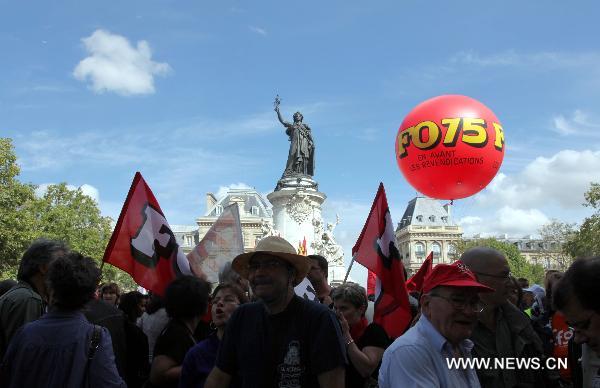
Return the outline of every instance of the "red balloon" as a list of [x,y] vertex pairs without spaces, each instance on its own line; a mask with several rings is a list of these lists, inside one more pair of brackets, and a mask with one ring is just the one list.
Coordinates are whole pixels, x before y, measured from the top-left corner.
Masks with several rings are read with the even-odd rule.
[[397,163],[404,176],[411,185],[420,192],[432,198],[452,200],[471,196],[486,187],[499,170],[504,156],[504,134],[501,124],[493,112],[479,101],[462,95],[444,95],[433,98],[421,103],[408,114],[399,128],[395,143]]

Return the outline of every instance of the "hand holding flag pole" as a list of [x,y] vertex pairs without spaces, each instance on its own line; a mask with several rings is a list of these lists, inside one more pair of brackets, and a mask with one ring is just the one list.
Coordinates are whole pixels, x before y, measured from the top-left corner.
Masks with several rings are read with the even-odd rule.
[[355,260],[376,274],[374,321],[382,326],[391,338],[395,338],[401,335],[408,326],[412,318],[404,276],[404,270],[398,249],[395,244],[395,238],[392,221],[383,185],[381,182],[369,214],[364,226],[358,239],[352,250],[353,258],[350,267],[347,272],[346,279]]

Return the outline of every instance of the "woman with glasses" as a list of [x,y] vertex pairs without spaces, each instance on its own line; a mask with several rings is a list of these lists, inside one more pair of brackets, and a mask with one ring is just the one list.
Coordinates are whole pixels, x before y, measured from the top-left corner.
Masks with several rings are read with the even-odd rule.
[[[225,330],[226,325],[231,315],[239,305],[247,302],[247,298],[244,292],[237,285],[229,283],[221,283],[214,290],[211,301],[212,305],[211,311],[212,317],[212,322],[211,326],[216,330],[206,339],[200,342],[188,351],[183,362],[179,387],[204,387],[205,380],[215,364],[218,349]],[[235,380],[231,387],[236,387]]]
[[360,388],[376,386],[378,370],[385,350],[391,342],[383,327],[375,323],[369,324],[365,316],[365,312],[367,305],[367,298],[365,288],[355,283],[347,282],[334,289],[331,295],[336,313],[341,324],[343,337],[345,341],[349,363],[346,367],[346,387]]

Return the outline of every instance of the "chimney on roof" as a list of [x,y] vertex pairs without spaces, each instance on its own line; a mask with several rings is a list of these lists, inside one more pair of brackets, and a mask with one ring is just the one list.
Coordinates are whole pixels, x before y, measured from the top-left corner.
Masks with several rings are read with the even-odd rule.
[[206,210],[208,211],[214,207],[217,203],[217,200],[213,193],[206,193]]
[[446,212],[448,216],[448,219],[450,219],[451,213],[451,202],[449,202],[445,204],[444,203],[443,207]]

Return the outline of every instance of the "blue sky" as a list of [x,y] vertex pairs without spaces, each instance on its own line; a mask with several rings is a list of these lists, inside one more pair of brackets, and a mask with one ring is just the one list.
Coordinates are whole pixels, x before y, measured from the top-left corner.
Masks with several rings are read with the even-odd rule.
[[331,1],[274,2],[129,1],[108,7],[106,2],[65,1],[38,3],[0,1],[0,50],[3,54],[0,76],[0,136],[13,137],[24,181],[40,184],[64,182],[85,188],[98,200],[104,215],[117,216],[135,171],[140,170],[152,188],[171,224],[190,224],[205,211],[204,195],[232,185],[249,185],[264,193],[271,192],[284,167],[289,143],[272,109],[275,95],[280,94],[284,117],[300,109],[311,128],[317,145],[315,178],[328,196],[324,215],[332,221],[338,212],[342,222],[335,230],[348,258],[380,181],[385,183],[393,219],[398,222],[406,204],[415,194],[395,165],[394,137],[405,115],[420,102],[440,94],[464,94],[480,100],[495,112],[505,129],[506,153],[500,173],[488,188],[476,196],[456,202],[454,214],[468,233],[507,234],[517,236],[536,233],[540,225],[552,218],[578,223],[591,211],[580,206],[590,181],[600,181],[600,55],[596,25],[600,5],[595,2],[503,2],[383,1],[375,3]]

